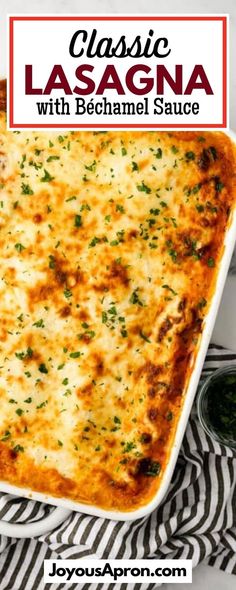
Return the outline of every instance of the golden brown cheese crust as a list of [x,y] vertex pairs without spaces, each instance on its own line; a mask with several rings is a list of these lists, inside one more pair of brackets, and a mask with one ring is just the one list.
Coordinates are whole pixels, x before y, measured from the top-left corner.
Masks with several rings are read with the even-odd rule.
[[113,510],[130,511],[148,503],[157,491],[168,460],[186,389],[199,343],[203,322],[211,300],[230,212],[235,205],[235,154],[231,141],[223,133],[91,132],[68,132],[64,135],[42,132],[7,132],[2,111],[0,129],[0,181],[1,185],[0,278],[0,388],[1,406],[0,429],[0,478],[13,484]]

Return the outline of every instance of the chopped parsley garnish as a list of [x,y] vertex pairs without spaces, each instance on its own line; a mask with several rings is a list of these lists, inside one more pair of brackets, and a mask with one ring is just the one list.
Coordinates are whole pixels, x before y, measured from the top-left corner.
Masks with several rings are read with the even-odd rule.
[[171,292],[175,295],[177,295],[176,291],[173,290],[169,285],[165,284],[161,286],[163,287],[161,288],[169,290]]
[[76,213],[74,223],[75,227],[79,228],[80,227],[82,226],[82,219],[81,215],[77,214]]
[[136,448],[136,444],[134,442],[130,441],[131,442],[123,443],[123,453],[128,453],[134,449]]
[[55,269],[55,257],[53,255],[49,255],[49,268],[51,269]]
[[85,169],[92,172],[95,172],[96,168],[96,161],[94,160],[92,164],[87,166],[85,164]]
[[67,201],[64,202],[70,202],[77,199],[78,198],[74,195],[72,196],[65,200]]
[[31,347],[28,347],[26,351],[27,352],[18,352],[20,353],[16,352],[15,354],[16,358],[19,358],[17,359],[21,360],[29,358],[32,358],[33,354],[33,349],[32,351]]
[[18,408],[16,409],[16,413],[18,416],[22,416],[24,412],[24,410],[20,408]]
[[80,340],[85,338],[83,337],[87,337],[86,336],[91,339],[95,337],[95,331],[91,330],[85,330],[85,332],[83,333],[78,334],[79,341]]
[[22,159],[20,163],[20,169],[23,169],[24,168],[24,164],[26,160],[26,156],[25,153],[22,157]]
[[209,257],[207,261],[208,268],[209,267],[214,267],[215,265],[215,261],[213,257]]
[[215,186],[215,188],[217,192],[221,192],[225,185],[218,179],[216,179]]
[[37,170],[41,169],[43,165],[40,161],[40,163],[38,163],[32,160],[30,160],[29,163],[29,165],[34,167]]
[[67,289],[65,289],[63,293],[64,293],[64,295],[68,300],[71,296],[72,298],[72,294],[71,290]]
[[20,359],[18,360],[23,360],[25,357],[25,353],[23,352],[16,352],[15,354],[16,358]]
[[161,159],[162,157],[162,149],[160,148],[158,148],[155,154],[154,154],[157,159]]
[[201,298],[198,303],[197,307],[200,309],[204,308],[207,304],[207,302],[205,298]]
[[13,451],[17,453],[20,452],[24,452],[24,447],[19,444],[17,444],[14,448],[13,446]]
[[117,424],[121,424],[121,421],[119,417],[118,416],[114,416],[114,423]]
[[151,188],[144,183],[144,182],[143,180],[141,185],[137,185],[137,190],[141,192],[145,192],[146,194],[150,194],[151,192]]
[[41,319],[37,321],[32,324],[34,326],[38,328],[44,328],[45,326],[43,320],[44,319]]
[[139,167],[137,163],[133,161],[132,162],[132,171],[138,171],[139,169]]
[[151,219],[147,219],[147,220],[149,227],[150,228],[156,224],[156,220],[152,218]]
[[192,190],[189,186],[185,186],[183,189],[185,195],[188,197],[191,195],[192,191]]
[[193,151],[189,151],[185,153],[185,157],[187,161],[191,161],[195,160],[195,153]]
[[146,342],[149,343],[151,342],[149,338],[146,336],[142,330],[140,330],[139,335],[140,333],[140,337]]
[[89,244],[89,248],[97,246],[95,245],[101,242],[101,239],[96,237],[95,235],[94,239],[93,237]]
[[196,210],[200,213],[204,211],[204,206],[201,204],[197,204],[196,206]]
[[42,182],[50,182],[55,179],[53,178],[55,177],[51,176],[51,175],[45,168],[44,171],[44,176],[39,180]]
[[156,477],[160,473],[161,467],[160,463],[156,461],[154,461],[150,458],[148,457],[144,457],[144,458],[140,460],[138,470],[139,473],[146,476]]
[[167,240],[166,244],[168,248],[168,253],[171,257],[174,263],[175,262],[177,261],[177,255],[178,257],[177,251],[173,248],[173,244],[171,240]]
[[21,186],[22,191],[21,194],[28,195],[33,195],[34,193],[34,192],[31,188],[29,184],[22,183]]
[[47,403],[48,405],[48,400],[41,402],[37,407],[36,405],[36,409],[41,409],[45,407],[46,407]]
[[131,295],[129,302],[132,304],[136,304],[140,306],[142,306],[144,305],[140,298],[139,297],[139,293],[138,295],[139,288],[136,288]]
[[6,430],[2,438],[1,437],[1,441],[6,442],[4,441],[10,440],[8,439],[12,436],[11,435],[10,431],[7,430],[7,432]]
[[116,233],[116,234],[118,238],[119,242],[123,242],[124,240],[125,229],[124,231],[123,229],[117,232]]
[[72,395],[72,391],[69,389],[67,389],[63,395],[64,397],[68,397],[68,396]]
[[102,314],[102,323],[106,324],[107,320],[108,320],[108,316],[106,311],[103,311]]
[[21,243],[17,243],[15,244],[15,248],[19,253],[21,252],[25,249],[25,245],[24,247]]
[[218,210],[217,207],[213,206],[209,201],[207,201],[206,206],[208,210],[212,213],[217,213]]
[[80,357],[81,356],[81,352],[77,351],[79,352],[74,352],[70,353],[69,357],[70,355],[70,359],[71,358],[75,359]]
[[52,156],[54,155],[50,156],[47,158],[47,162],[50,162],[55,160],[59,160],[61,158],[58,156]]
[[197,183],[192,189],[192,194],[197,194],[201,188],[202,184],[201,186],[201,183]]
[[208,149],[208,150],[210,153],[212,157],[212,158],[214,161],[217,160],[217,151],[215,147],[214,146],[210,146]]
[[91,211],[91,208],[89,204],[85,203],[86,204],[82,204],[80,210],[81,212],[85,210],[90,211]]
[[127,151],[125,147],[122,147],[121,151],[122,155],[123,156],[127,155]]
[[120,332],[121,336],[124,338],[126,338],[128,335],[128,333],[126,329],[122,328]]
[[38,368],[38,369],[41,373],[46,374],[48,373],[48,370],[45,364],[43,363],[41,363]]
[[174,227],[177,228],[178,227],[176,221],[176,219],[172,217],[171,216],[171,220],[172,222]]
[[160,209],[156,208],[151,208],[150,210],[150,214],[154,215],[155,216],[159,215],[160,213]]
[[148,476],[150,476],[154,477],[160,474],[161,466],[159,462],[154,461],[150,460],[149,463],[148,467],[145,474]]
[[116,207],[116,211],[119,211],[121,213],[125,213],[125,210],[123,206],[119,204],[117,204]]

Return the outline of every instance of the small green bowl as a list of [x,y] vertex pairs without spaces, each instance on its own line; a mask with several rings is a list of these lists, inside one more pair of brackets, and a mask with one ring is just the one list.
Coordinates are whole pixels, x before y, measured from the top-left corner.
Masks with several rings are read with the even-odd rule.
[[210,436],[217,442],[231,448],[232,449],[236,449],[236,440],[231,437],[227,437],[214,428],[211,422],[208,409],[208,405],[209,393],[211,388],[213,384],[217,382],[219,377],[233,375],[234,375],[236,379],[236,365],[229,365],[215,371],[208,377],[204,381],[200,387],[197,398],[197,411],[199,420],[201,425],[206,433]]

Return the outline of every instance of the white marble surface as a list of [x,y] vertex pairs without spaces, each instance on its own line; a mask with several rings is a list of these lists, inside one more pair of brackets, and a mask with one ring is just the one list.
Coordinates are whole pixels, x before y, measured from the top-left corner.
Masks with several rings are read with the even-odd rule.
[[[150,13],[154,14],[162,13],[166,14],[171,13],[199,14],[210,13],[230,13],[230,52],[231,56],[230,91],[230,127],[236,131],[236,87],[235,64],[232,57],[236,55],[236,0],[105,0],[88,0],[84,3],[79,0],[23,0],[0,0],[0,76],[4,75],[6,71],[6,14],[29,14],[66,13],[78,14],[101,13]],[[236,277],[233,282],[227,284],[219,316],[214,333],[217,341],[236,350],[236,313],[232,313],[232,307],[235,297]],[[235,586],[235,577],[201,564],[193,572],[193,582],[191,586],[192,590],[201,590],[205,588],[209,590],[233,590]],[[165,584],[165,590],[185,589],[185,585],[180,584]],[[224,329],[226,313],[230,324],[231,316],[231,325],[230,340],[227,336],[229,332]],[[235,325],[232,325],[232,316],[235,316]]]
[[193,570],[193,580],[191,585],[179,584],[166,584],[162,586],[164,590],[184,590],[189,588],[192,590],[235,590],[235,577],[213,568],[202,563],[197,567]]

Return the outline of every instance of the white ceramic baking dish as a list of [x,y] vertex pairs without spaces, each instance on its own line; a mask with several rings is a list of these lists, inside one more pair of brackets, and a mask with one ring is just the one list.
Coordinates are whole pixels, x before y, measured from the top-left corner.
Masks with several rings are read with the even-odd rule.
[[[123,512],[107,511],[92,505],[88,505],[61,498],[56,498],[28,489],[16,487],[5,482],[0,481],[0,490],[17,496],[21,496],[53,505],[57,507],[50,515],[39,521],[27,524],[23,524],[9,523],[0,519],[0,534],[20,538],[38,536],[48,532],[60,524],[69,517],[71,511],[75,511],[114,520],[127,521],[134,520],[146,516],[150,513],[160,504],[167,492],[176,463],[180,448],[199,381],[205,357],[208,347],[216,318],[236,239],[236,207],[224,239],[224,252],[220,263],[216,285],[210,308],[205,320],[200,345],[191,376],[185,395],[183,406],[170,456],[169,461],[162,478],[160,486],[154,498],[145,506],[132,512]],[[236,144],[236,134],[230,132],[229,135]]]

